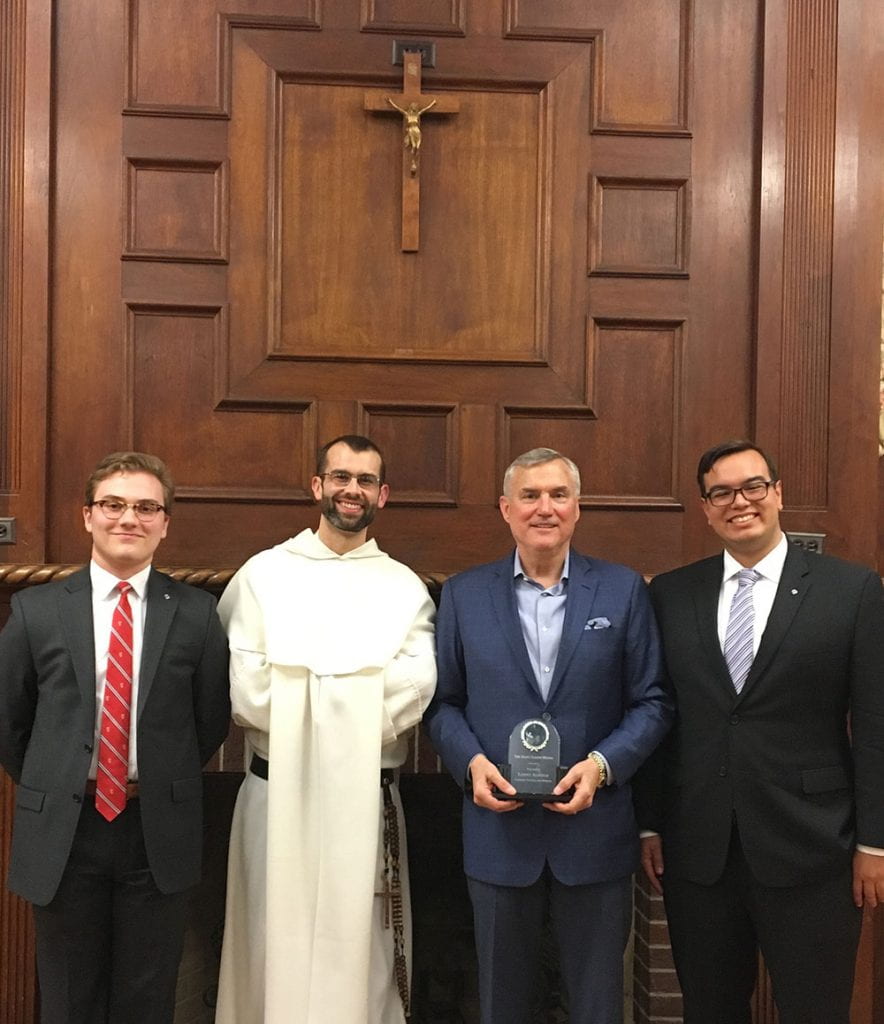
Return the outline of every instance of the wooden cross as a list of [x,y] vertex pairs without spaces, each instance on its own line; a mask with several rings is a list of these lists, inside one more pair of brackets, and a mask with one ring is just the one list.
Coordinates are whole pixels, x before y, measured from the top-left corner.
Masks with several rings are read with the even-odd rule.
[[422,57],[420,51],[406,51],[403,56],[403,93],[390,96],[380,96],[376,93],[366,93],[364,99],[364,109],[375,113],[398,114],[403,118],[404,131],[402,161],[402,208],[401,249],[405,252],[416,252],[419,248],[420,182],[420,155],[422,140],[421,117],[425,115],[456,114],[459,110],[459,101],[450,97],[421,94]]

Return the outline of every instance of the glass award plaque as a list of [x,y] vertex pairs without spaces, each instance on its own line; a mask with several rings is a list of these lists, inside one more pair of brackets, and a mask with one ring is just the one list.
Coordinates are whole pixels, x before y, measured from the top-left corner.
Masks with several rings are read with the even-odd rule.
[[494,788],[496,798],[518,801],[551,802],[568,802],[571,797],[570,791],[560,795],[553,795],[552,791],[567,771],[560,763],[561,738],[557,730],[550,722],[539,719],[528,719],[516,725],[511,732],[508,745],[508,763],[498,765],[499,772],[517,789],[514,795],[506,794]]

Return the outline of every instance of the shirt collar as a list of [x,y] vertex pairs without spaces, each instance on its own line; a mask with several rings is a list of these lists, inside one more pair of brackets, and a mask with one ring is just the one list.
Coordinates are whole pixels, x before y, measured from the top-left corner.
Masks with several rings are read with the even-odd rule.
[[[788,551],[789,540],[783,531],[780,540],[771,551],[752,567],[764,578],[777,584],[781,576]],[[740,564],[726,549],[723,555],[723,580],[730,580],[746,567]]]
[[[103,600],[114,596],[117,585],[121,582],[117,577],[100,566],[93,559],[90,563],[90,576],[93,593]],[[126,580],[130,585],[134,594],[142,601],[146,593],[147,581],[152,567],[149,565]]]
[[[520,576],[525,579],[531,579],[524,571],[519,557],[518,550],[515,550],[514,557],[513,578],[517,580]],[[567,548],[561,577],[559,582],[567,580],[569,576],[570,554],[570,548]]]

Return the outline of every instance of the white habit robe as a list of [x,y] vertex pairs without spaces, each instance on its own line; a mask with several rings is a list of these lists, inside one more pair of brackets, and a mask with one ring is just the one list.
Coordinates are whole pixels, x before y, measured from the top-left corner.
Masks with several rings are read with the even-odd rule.
[[[231,694],[234,720],[246,729],[247,759],[253,750],[270,762],[268,782],[249,772],[237,798],[231,832],[226,913],[216,1024],[401,1024],[404,1019],[392,966],[393,930],[384,928],[378,868],[383,866],[381,767],[398,766],[406,756],[409,730],[419,721],[434,691],[433,604],[422,581],[409,569],[380,551],[373,540],[341,556],[327,548],[310,529],[250,559],[233,578],[218,606],[231,643]],[[403,894],[407,901],[407,863],[399,794]]]

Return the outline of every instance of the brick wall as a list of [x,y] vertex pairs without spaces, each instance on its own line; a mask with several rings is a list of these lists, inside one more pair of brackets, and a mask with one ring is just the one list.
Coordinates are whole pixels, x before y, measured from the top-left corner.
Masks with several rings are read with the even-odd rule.
[[676,1024],[682,1023],[682,999],[672,959],[668,930],[662,898],[654,893],[644,876],[638,872],[635,885],[633,1007],[634,1024]]

